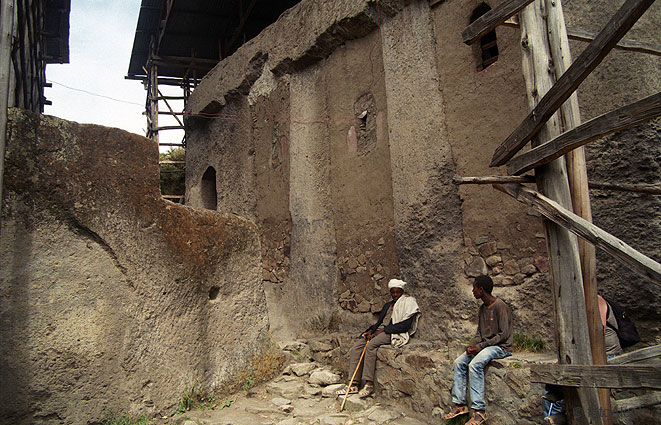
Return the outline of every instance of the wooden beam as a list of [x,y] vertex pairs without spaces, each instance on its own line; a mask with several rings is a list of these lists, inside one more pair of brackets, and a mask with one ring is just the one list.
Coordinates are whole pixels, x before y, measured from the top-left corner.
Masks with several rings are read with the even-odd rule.
[[159,143],[159,146],[169,146],[178,147],[182,147],[184,146],[180,143]]
[[[549,273],[554,313],[555,333],[558,359],[560,363],[579,364],[592,364],[592,360],[578,238],[566,229],[549,220],[543,220],[546,238],[549,249]],[[557,76],[549,69],[553,61],[553,46],[550,38],[551,32],[548,17],[549,9],[553,7],[552,0],[538,0],[522,10],[519,16],[521,21],[521,41],[522,67],[526,89],[527,98],[530,110],[534,110],[542,96],[552,88]],[[538,190],[567,209],[572,210],[572,202],[565,161],[558,159],[535,170]],[[592,388],[581,388],[565,392],[567,418],[575,425],[589,424],[587,408],[601,408],[597,390]],[[562,118],[557,114],[547,121],[541,128],[538,136],[532,142],[533,147],[554,138],[562,132]],[[593,425],[603,425],[599,416]]]
[[509,160],[507,164],[509,174],[517,175],[535,168],[558,158],[570,151],[612,133],[628,128],[657,117],[661,115],[661,92],[646,98],[604,114],[582,124],[545,143]]
[[208,65],[214,66],[220,61],[213,59],[208,59],[195,57],[177,56],[168,56],[156,55],[152,58],[155,60],[160,60],[171,63],[173,62],[186,63],[184,64],[193,63],[205,64]]
[[640,16],[647,10],[654,0],[627,0],[596,38],[581,54],[571,66],[544,96],[519,126],[495,151],[490,166],[498,166],[502,165],[511,158],[529,141],[535,136],[546,122],[560,107],[578,87],[583,80],[590,74],[628,30],[633,26]]
[[[185,128],[184,124],[179,118],[172,108],[169,104],[168,100],[164,99],[163,100],[163,101],[167,107],[171,115],[172,115],[182,128]],[[158,89],[158,96],[162,98],[163,94]]]
[[589,181],[589,187],[592,189],[633,192],[646,193],[657,195],[661,195],[661,184],[623,184],[609,183]]
[[465,177],[455,176],[453,179],[453,183],[460,185],[463,184],[491,184],[514,183],[535,183],[535,177],[530,175],[526,175],[524,176],[487,176]]
[[165,33],[168,25],[171,12],[174,4],[174,0],[167,0],[167,7],[165,19],[161,21],[162,27],[160,28],[158,40],[155,53],[158,54],[160,50],[161,43]]
[[650,365],[639,366],[629,365],[590,365],[546,364],[530,364],[531,382],[550,384],[573,387],[585,387],[616,388],[620,389],[629,388],[661,389],[661,365],[654,366]]
[[158,164],[185,164],[185,161],[181,161],[167,160],[162,160],[158,162],[160,163]]
[[608,364],[626,364],[639,362],[647,360],[661,357],[661,345],[656,345],[654,346],[648,347],[640,349],[619,355],[608,360]]
[[159,96],[158,95],[157,100],[183,100],[186,98],[183,96]]
[[661,264],[638,252],[622,241],[564,208],[554,201],[533,190],[518,184],[493,185],[497,189],[503,191],[518,200],[531,206],[545,217],[599,247],[640,275],[653,282],[661,285]]
[[174,126],[163,126],[155,128],[152,128],[152,131],[156,131],[157,132],[163,130],[184,130],[184,127],[180,125],[176,125]]
[[[649,54],[657,56],[661,56],[661,45],[637,41],[635,40],[622,38],[612,49],[618,50],[631,51],[641,53]],[[571,28],[567,28],[567,37],[571,40],[591,43],[596,38],[597,34],[579,29]],[[502,26],[514,28],[518,28],[520,27],[519,23],[509,20],[502,23]]]
[[529,4],[535,0],[505,0],[489,11],[481,16],[462,31],[462,38],[464,43],[470,45],[517,13]]
[[[661,45],[636,41],[637,40],[623,39],[616,44],[614,48],[624,50],[661,56]],[[569,38],[577,41],[590,42],[596,38],[596,34],[578,29],[568,29],[568,36]]]
[[3,191],[3,185],[5,162],[5,156],[7,135],[8,115],[8,110],[10,95],[10,86],[12,63],[12,58],[11,56],[13,40],[15,8],[15,0],[9,0],[0,2],[0,217],[2,217]]
[[207,72],[213,68],[213,66],[204,64],[197,64],[192,62],[187,64],[178,62],[170,62],[156,59],[152,61],[156,65],[169,67],[174,68],[191,69],[195,69]]
[[[586,313],[592,359],[592,364],[599,365],[607,364],[604,336],[599,307],[596,271],[596,251],[594,246],[580,237],[578,243],[582,274]],[[549,44],[552,58],[552,67],[556,80],[560,78],[572,64],[572,59],[561,0],[546,1]],[[592,218],[586,161],[584,147],[567,152],[565,158],[573,212],[587,221],[592,223]],[[561,105],[560,116],[564,131],[570,130],[581,125],[580,111],[577,94],[573,93],[568,100]],[[597,389],[601,411],[610,412],[611,408],[609,389]],[[602,418],[603,425],[613,425],[610,415]]]
[[661,404],[661,392],[654,392],[650,393],[625,399],[613,400],[613,412],[616,413],[621,412],[625,412],[631,410],[654,406],[660,404]]

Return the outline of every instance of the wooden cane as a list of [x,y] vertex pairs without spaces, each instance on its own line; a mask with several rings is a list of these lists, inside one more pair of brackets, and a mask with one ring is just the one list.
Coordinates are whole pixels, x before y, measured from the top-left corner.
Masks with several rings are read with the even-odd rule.
[[367,336],[367,341],[363,349],[358,363],[354,372],[352,376],[349,384],[346,389],[344,398],[340,408],[339,411],[340,412],[342,411],[348,397],[350,389],[358,370],[359,369],[368,344],[370,340],[370,336]]

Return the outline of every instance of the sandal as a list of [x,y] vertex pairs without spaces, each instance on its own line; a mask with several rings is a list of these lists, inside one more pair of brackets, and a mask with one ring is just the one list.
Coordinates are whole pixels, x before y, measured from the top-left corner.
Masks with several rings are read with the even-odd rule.
[[455,405],[452,411],[445,415],[443,418],[445,420],[453,419],[453,418],[469,413],[469,408],[465,405],[461,406]]
[[358,387],[354,385],[353,385],[350,387],[346,386],[343,388],[336,391],[336,396],[344,396],[346,393],[348,388],[348,393],[350,394],[354,394],[358,393]]
[[479,411],[474,411],[472,418],[464,425],[481,425],[486,423],[487,417],[485,412]]
[[359,397],[362,398],[368,397],[374,393],[374,385],[372,384],[366,384],[363,388],[358,394]]

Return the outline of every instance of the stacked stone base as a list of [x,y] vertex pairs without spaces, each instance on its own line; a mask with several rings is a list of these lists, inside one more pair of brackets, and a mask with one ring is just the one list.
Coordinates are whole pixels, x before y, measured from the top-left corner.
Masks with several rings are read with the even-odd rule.
[[[401,349],[385,348],[379,349],[377,367],[378,395],[386,399],[390,399],[404,406],[422,418],[435,419],[449,411],[452,405],[451,394],[453,361],[460,353],[462,348],[439,348],[428,342],[415,341]],[[542,385],[530,383],[530,369],[525,366],[531,363],[553,361],[552,357],[523,353],[518,353],[505,359],[492,361],[486,369],[485,378],[485,389],[488,415],[492,423],[525,425],[542,423],[541,408]]]
[[[453,361],[463,350],[462,346],[447,347],[413,338],[411,342],[401,349],[384,346],[379,349],[376,374],[376,398],[378,402],[395,404],[411,415],[427,423],[436,423],[452,407],[451,394]],[[556,361],[554,354],[515,353],[511,357],[494,361],[486,368],[485,379],[487,411],[492,423],[529,425],[542,423],[541,400],[542,384],[531,384],[529,365],[533,363],[552,363]],[[299,356],[298,361],[306,358],[330,365],[344,372],[347,381],[353,372],[346,369],[348,348],[357,340],[340,334],[336,334],[300,344],[296,352]]]

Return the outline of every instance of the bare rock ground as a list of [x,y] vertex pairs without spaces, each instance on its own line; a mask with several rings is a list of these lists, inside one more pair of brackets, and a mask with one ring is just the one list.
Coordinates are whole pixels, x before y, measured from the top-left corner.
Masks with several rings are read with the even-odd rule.
[[410,416],[400,408],[386,404],[382,400],[369,397],[362,399],[355,395],[349,396],[342,412],[338,411],[344,397],[335,398],[335,391],[343,386],[339,374],[327,368],[312,362],[292,364],[286,368],[280,376],[271,381],[233,395],[231,405],[220,409],[191,411],[175,416],[169,423],[180,425],[306,425],[310,424],[329,425],[377,424],[420,425],[425,423]]

